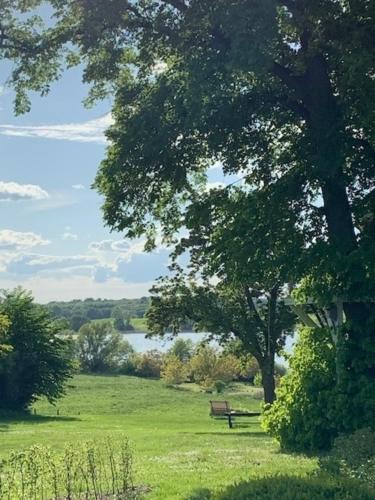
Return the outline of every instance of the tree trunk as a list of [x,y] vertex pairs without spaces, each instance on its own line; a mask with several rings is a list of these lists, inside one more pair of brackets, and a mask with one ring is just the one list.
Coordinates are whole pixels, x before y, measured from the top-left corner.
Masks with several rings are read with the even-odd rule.
[[[303,100],[309,115],[307,123],[314,146],[315,154],[312,160],[312,177],[319,182],[322,192],[328,235],[330,244],[340,259],[355,253],[358,247],[351,207],[348,196],[348,185],[343,171],[346,159],[345,132],[344,122],[332,88],[326,63],[323,56],[316,56],[308,61],[306,73],[303,78]],[[374,423],[375,407],[375,398],[368,395],[375,392],[375,351],[373,347],[375,335],[375,305],[366,301],[366,294],[371,294],[372,284],[368,283],[366,265],[355,259],[348,259],[347,269],[339,278],[344,286],[343,306],[346,318],[345,330],[339,332],[341,349],[336,362],[341,366],[338,387],[341,393],[346,394],[346,403],[349,409],[352,404],[361,407],[361,415],[356,416],[357,422],[352,421],[348,426],[354,428]]]
[[275,389],[274,366],[274,353],[262,360],[260,364],[262,379],[262,384],[264,391],[264,402],[267,404],[273,404],[276,398]]

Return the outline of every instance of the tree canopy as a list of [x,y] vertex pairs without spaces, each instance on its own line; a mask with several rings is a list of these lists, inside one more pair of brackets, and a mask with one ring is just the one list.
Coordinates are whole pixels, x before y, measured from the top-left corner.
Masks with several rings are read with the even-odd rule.
[[73,375],[74,364],[71,358],[71,347],[70,342],[59,337],[59,331],[44,308],[35,304],[30,294],[20,289],[16,289],[12,291],[3,292],[0,304],[0,314],[7,316],[7,325],[4,336],[0,333],[0,343],[3,343],[3,337],[8,347],[6,355],[0,357],[0,409],[25,410],[37,399],[44,396],[53,404],[64,392],[66,380]]

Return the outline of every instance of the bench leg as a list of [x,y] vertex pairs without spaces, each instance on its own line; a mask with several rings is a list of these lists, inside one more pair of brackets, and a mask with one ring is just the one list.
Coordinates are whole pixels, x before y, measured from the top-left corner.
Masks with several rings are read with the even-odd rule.
[[232,417],[229,413],[228,415],[228,422],[229,428],[233,428]]

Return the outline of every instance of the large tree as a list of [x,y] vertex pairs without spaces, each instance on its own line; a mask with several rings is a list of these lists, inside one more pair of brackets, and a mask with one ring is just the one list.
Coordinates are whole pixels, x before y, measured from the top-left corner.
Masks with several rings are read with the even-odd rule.
[[[146,233],[152,239],[157,220],[169,237],[186,219],[180,215],[206,168],[215,160],[221,161],[226,173],[240,173],[252,189],[272,191],[279,200],[279,211],[289,204],[315,235],[310,241],[306,272],[311,277],[309,293],[314,294],[322,276],[329,287],[324,299],[329,302],[338,296],[343,300],[347,324],[342,340],[345,344],[343,365],[348,376],[344,390],[348,400],[366,408],[363,414],[374,417],[375,400],[366,396],[375,390],[374,310],[374,222],[375,218],[374,119],[374,2],[362,0],[220,0],[147,0],[102,2],[98,0],[50,0],[57,16],[57,25],[46,32],[38,48],[38,57],[21,60],[14,79],[20,91],[43,80],[43,61],[53,69],[66,50],[76,47],[79,61],[86,63],[84,79],[94,84],[90,98],[102,97],[107,90],[115,94],[114,125],[108,133],[112,143],[97,177],[96,186],[105,197],[104,216],[109,225],[132,236]],[[71,53],[66,56],[69,65],[75,61]]]

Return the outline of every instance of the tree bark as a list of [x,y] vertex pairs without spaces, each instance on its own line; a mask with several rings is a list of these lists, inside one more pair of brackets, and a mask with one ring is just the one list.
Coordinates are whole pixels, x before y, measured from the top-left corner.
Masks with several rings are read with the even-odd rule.
[[262,384],[264,391],[264,402],[267,404],[273,404],[276,398],[275,388],[274,367],[274,354],[272,354],[264,358],[260,364],[261,373],[262,379]]

